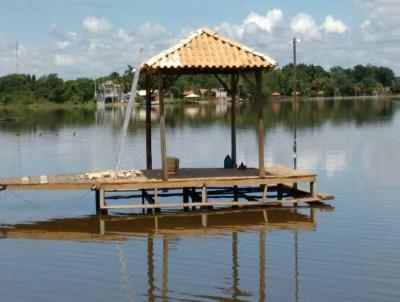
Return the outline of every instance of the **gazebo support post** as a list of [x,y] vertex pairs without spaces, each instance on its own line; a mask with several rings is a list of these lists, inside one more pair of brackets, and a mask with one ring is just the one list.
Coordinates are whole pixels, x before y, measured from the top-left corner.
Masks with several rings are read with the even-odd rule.
[[265,137],[264,131],[265,133],[264,126],[265,128],[264,121],[263,111],[262,92],[262,74],[260,69],[255,70],[256,90],[256,99],[258,114],[258,121],[257,125],[258,139],[259,161],[259,177],[265,177],[265,173],[264,152],[264,135]]
[[158,87],[159,97],[160,119],[160,140],[161,152],[162,174],[162,178],[164,181],[168,181],[167,160],[166,142],[165,133],[165,114],[164,109],[163,88],[163,77],[161,73],[162,72],[159,72],[157,78],[158,76]]
[[148,170],[152,170],[152,153],[151,132],[151,86],[150,75],[146,74],[145,76],[146,98],[145,102],[146,106],[146,169]]
[[231,90],[230,88],[231,94],[231,156],[234,169],[236,166],[237,168],[236,149],[236,102],[237,82],[237,76],[234,72],[231,75]]

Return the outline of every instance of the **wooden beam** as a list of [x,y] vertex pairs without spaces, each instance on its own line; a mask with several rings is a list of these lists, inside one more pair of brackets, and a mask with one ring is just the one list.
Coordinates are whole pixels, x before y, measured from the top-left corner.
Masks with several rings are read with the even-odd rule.
[[153,198],[150,194],[148,194],[146,190],[141,191],[143,192],[143,196],[148,203],[151,204],[155,204],[155,202]]
[[214,73],[214,75],[224,88],[227,92],[231,93],[231,91],[227,84],[220,78],[218,74]]
[[262,201],[265,202],[266,202],[267,195],[268,189],[268,185],[264,185],[262,197]]
[[236,151],[236,97],[237,87],[238,75],[233,73],[231,75],[231,129],[231,156],[233,164],[233,168],[237,166]]
[[150,69],[146,71],[146,74],[155,75],[160,71],[165,75],[191,74],[230,74],[233,72],[238,72],[242,73],[253,72],[260,69],[266,70],[271,69],[273,69],[273,67],[267,67],[263,68],[257,67],[251,67],[249,68],[174,68],[154,69]]
[[160,141],[161,151],[162,173],[162,177],[163,181],[168,181],[167,160],[166,140],[165,135],[165,115],[163,93],[162,94],[163,88],[163,77],[161,73],[158,73],[158,86],[159,96],[160,118]]
[[146,106],[146,166],[147,170],[152,170],[152,154],[151,133],[151,98],[152,94],[151,89],[151,82],[150,75],[146,74],[145,76],[146,96],[145,104]]
[[255,72],[256,88],[256,98],[258,114],[258,123],[257,127],[258,135],[259,162],[259,176],[261,177],[265,177],[265,173],[264,152],[264,139],[265,133],[264,135],[265,129],[263,111],[262,88],[262,75],[261,70],[256,70]]

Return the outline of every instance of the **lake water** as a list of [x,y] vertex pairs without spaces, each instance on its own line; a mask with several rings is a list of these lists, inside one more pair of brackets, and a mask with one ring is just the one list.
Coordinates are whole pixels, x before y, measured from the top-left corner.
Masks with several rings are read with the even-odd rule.
[[[297,113],[298,129],[298,168],[316,171],[318,178],[318,189],[336,196],[330,207],[318,208],[306,207],[228,211],[205,214],[193,212],[141,217],[116,213],[107,218],[95,216],[94,196],[93,192],[0,192],[0,301],[298,301],[400,301],[400,101],[358,100],[303,101]],[[99,111],[86,109],[54,110],[0,110],[0,117],[19,117],[17,121],[0,123],[0,177],[114,169],[124,112],[123,107]],[[230,131],[229,104],[171,105],[166,106],[167,142],[168,154],[179,158],[181,167],[221,167],[226,154],[230,153]],[[265,153],[266,163],[292,166],[292,155],[294,111],[290,102],[264,104],[266,129]],[[238,105],[237,158],[249,166],[257,166],[256,109],[251,103]],[[121,168],[145,168],[145,152],[144,108],[138,108],[135,119],[131,122]],[[153,167],[160,167],[158,109],[153,107]]]

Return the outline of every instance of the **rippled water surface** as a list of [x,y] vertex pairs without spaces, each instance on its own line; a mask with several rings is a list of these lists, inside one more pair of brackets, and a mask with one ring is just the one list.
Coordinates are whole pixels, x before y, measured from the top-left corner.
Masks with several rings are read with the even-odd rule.
[[[297,113],[298,129],[298,168],[316,171],[318,178],[318,190],[334,194],[337,198],[324,207],[278,208],[177,213],[143,216],[114,213],[108,217],[96,217],[93,192],[0,192],[0,301],[308,301],[400,301],[400,101],[362,100],[336,101],[303,101]],[[115,166],[124,107],[102,110],[75,109],[65,110],[0,110],[0,118],[18,118],[14,121],[0,122],[0,177],[49,174],[111,169]],[[230,153],[230,105],[224,104],[167,105],[167,154],[180,158],[181,167],[221,167],[226,154]],[[265,153],[266,164],[292,165],[294,107],[288,102],[264,104],[266,130]],[[238,105],[237,158],[250,166],[257,166],[256,109],[251,103]],[[144,108],[139,108],[130,126],[121,168],[145,168],[145,152]],[[160,167],[159,153],[158,107],[153,109],[153,166]]]

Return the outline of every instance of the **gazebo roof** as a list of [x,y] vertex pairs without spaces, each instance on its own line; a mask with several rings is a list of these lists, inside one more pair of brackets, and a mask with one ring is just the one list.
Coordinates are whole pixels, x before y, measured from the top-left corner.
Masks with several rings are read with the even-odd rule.
[[202,28],[192,33],[187,39],[182,40],[172,47],[153,57],[142,65],[142,69],[146,72],[151,73],[158,71],[187,72],[193,71],[198,72],[216,72],[238,70],[244,70],[274,68],[277,64],[274,60],[265,55],[247,47],[239,43],[226,38],[208,28]]

